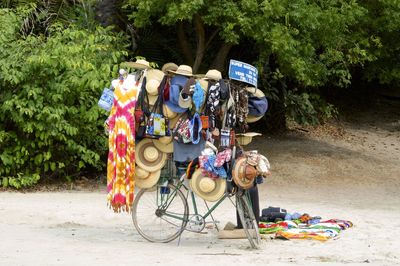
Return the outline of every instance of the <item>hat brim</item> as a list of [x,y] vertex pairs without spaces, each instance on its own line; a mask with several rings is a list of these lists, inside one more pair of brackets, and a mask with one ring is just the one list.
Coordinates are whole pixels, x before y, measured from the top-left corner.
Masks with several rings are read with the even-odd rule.
[[241,187],[243,189],[248,189],[254,186],[254,178],[250,180],[246,178],[243,178],[243,177],[240,170],[241,167],[247,167],[243,164],[247,164],[246,159],[247,161],[246,157],[242,157],[238,159],[237,159],[232,170],[232,178],[237,186]]
[[182,115],[178,115],[173,118],[169,120],[169,125],[170,129],[173,129],[181,116]]
[[165,103],[173,112],[178,113],[183,113],[188,110],[186,109],[188,108],[183,108],[177,105],[176,105],[170,101],[166,101]]
[[174,73],[172,74],[184,76],[191,77],[193,76],[193,74],[185,73],[177,71],[169,70],[167,71],[170,73]]
[[167,118],[172,119],[174,118],[179,114],[175,112],[168,107],[168,105],[164,104],[163,105],[163,113]]
[[255,97],[260,98],[265,97],[265,95],[260,89],[253,87],[246,87],[245,89]]
[[[162,152],[157,149],[153,143],[151,139],[142,139],[136,146],[135,153],[136,151],[135,157],[136,155],[136,164],[143,169],[147,171],[152,172],[156,171],[160,169],[165,165],[167,158],[167,154]],[[156,148],[159,152],[158,152],[158,156],[156,160],[152,162],[146,161],[144,154],[145,149],[150,146],[152,146]]]
[[122,61],[121,66],[128,66],[126,67],[142,70],[147,69],[151,69],[151,66],[146,65],[134,62],[123,62]]
[[156,170],[158,171],[150,172],[148,176],[144,178],[136,178],[135,181],[135,185],[139,188],[143,189],[146,188],[150,188],[154,186],[158,183],[159,177],[160,179],[161,170]]
[[215,179],[216,184],[215,189],[210,192],[206,193],[200,190],[199,187],[199,183],[202,178],[209,178],[202,175],[201,170],[202,169],[197,169],[193,174],[191,179],[189,183],[191,188],[194,193],[203,199],[210,202],[214,202],[217,201],[222,198],[226,190],[226,180],[221,178]]
[[256,116],[248,115],[246,119],[246,122],[249,123],[253,123],[258,121],[264,116]]
[[171,138],[171,142],[167,144],[160,142],[160,140],[158,139],[154,139],[152,140],[155,147],[162,152],[167,153],[173,153],[173,143]]

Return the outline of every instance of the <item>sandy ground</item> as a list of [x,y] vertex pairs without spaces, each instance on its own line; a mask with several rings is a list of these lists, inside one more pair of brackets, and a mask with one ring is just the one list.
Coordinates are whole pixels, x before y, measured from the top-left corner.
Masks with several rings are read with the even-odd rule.
[[[100,185],[96,191],[75,190],[55,192],[20,193],[0,192],[0,265],[234,265],[359,265],[363,264],[378,265],[400,265],[400,125],[398,105],[393,105],[387,112],[369,113],[343,120],[338,127],[326,126],[309,131],[295,130],[283,136],[258,138],[247,149],[257,149],[267,155],[272,165],[273,176],[260,186],[260,207],[279,206],[291,212],[298,211],[329,218],[350,219],[356,226],[341,233],[340,238],[323,242],[308,240],[294,240],[286,241],[275,239],[264,239],[261,250],[250,250],[247,240],[219,240],[215,229],[205,229],[205,234],[184,232],[180,241],[163,244],[149,243],[140,236],[133,227],[131,217],[126,214],[115,214],[106,207],[104,187]],[[216,210],[214,215],[222,227],[229,221],[235,221],[235,215],[231,202],[227,201]]]

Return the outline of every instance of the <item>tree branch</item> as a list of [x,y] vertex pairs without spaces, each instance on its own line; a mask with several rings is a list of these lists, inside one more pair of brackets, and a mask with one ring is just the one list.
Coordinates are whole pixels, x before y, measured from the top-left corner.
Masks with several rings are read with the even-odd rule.
[[178,24],[178,29],[177,34],[179,42],[180,47],[185,61],[186,62],[190,65],[194,64],[193,63],[193,60],[192,49],[185,32],[184,27],[184,22],[180,21]]
[[233,46],[233,43],[228,43],[224,42],[221,46],[212,64],[212,68],[215,69],[216,69],[222,72],[225,70],[225,67],[227,56],[230,50]]
[[196,32],[197,37],[197,41],[196,56],[195,61],[193,65],[193,71],[195,74],[198,70],[202,62],[205,50],[205,33],[204,26],[203,22],[201,18],[198,14],[194,14],[194,24]]

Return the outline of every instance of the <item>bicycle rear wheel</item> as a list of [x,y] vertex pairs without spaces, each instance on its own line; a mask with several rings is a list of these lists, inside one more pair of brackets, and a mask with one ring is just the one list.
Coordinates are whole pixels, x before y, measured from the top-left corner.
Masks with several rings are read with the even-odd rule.
[[252,248],[259,248],[261,243],[261,239],[257,222],[255,216],[251,207],[250,201],[246,194],[247,193],[236,193],[236,207],[246,235],[249,241]]
[[140,190],[134,201],[132,209],[132,215],[133,223],[139,234],[150,242],[160,242],[164,243],[169,242],[177,238],[185,228],[188,220],[188,206],[187,201],[183,193],[178,188],[171,184],[166,187],[159,184],[154,187]]

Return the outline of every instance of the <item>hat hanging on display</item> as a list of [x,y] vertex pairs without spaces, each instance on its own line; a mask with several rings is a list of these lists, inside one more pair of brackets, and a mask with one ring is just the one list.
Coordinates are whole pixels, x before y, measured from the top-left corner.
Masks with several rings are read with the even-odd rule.
[[155,147],[162,152],[167,153],[172,153],[173,151],[173,144],[172,140],[173,140],[172,136],[163,136],[165,137],[161,137],[158,139],[154,139],[152,140]]
[[172,129],[173,129],[181,116],[179,113],[178,115],[177,115],[173,118],[169,120],[169,128]]
[[166,164],[167,154],[160,151],[155,147],[151,139],[146,138],[140,141],[136,146],[135,150],[136,164],[141,168],[147,171],[151,172],[156,171],[160,169]]
[[255,167],[247,163],[247,158],[245,157],[241,157],[235,161],[232,171],[232,177],[236,185],[244,189],[248,189],[254,186],[254,181],[257,175],[257,171]]
[[126,66],[134,69],[138,69],[142,70],[143,69],[147,69],[151,68],[150,65],[151,64],[147,61],[142,59],[139,59],[135,61],[137,62],[122,62],[121,64],[122,66]]
[[170,84],[171,84],[169,92],[169,100],[164,103],[173,111],[177,113],[181,113],[185,112],[188,108],[183,108],[179,106],[179,103],[180,93],[186,83],[188,79],[188,77],[180,75],[177,75],[171,78],[171,80]]
[[149,95],[158,95],[159,93],[158,89],[162,80],[164,76],[164,74],[161,70],[155,69],[151,69],[146,72],[146,79],[147,77],[146,86],[146,90]]
[[178,65],[174,63],[170,62],[168,63],[167,63],[163,65],[161,70],[166,74],[169,72],[167,71],[176,71],[178,69]]
[[172,70],[168,70],[168,72],[173,73],[177,75],[181,75],[190,77],[193,76],[192,67],[191,67],[187,65],[181,65],[175,70],[177,71]]
[[168,106],[169,105],[163,104],[163,113],[166,117],[170,119],[175,118],[178,114],[170,109]]
[[155,102],[157,101],[158,95],[148,95],[149,104],[150,106],[154,106]]
[[249,123],[253,123],[258,121],[264,117],[262,116],[256,116],[248,115],[246,119],[246,122]]
[[236,134],[236,136],[240,145],[244,146],[249,144],[252,140],[253,137],[257,136],[261,136],[262,134],[254,132],[249,132],[247,133],[240,133]]
[[150,188],[157,184],[158,181],[160,177],[161,171],[162,170],[158,170],[154,172],[150,172],[146,171],[141,168],[137,166],[136,165],[135,172],[135,185],[139,188],[143,189],[146,188]]
[[261,90],[254,87],[246,87],[246,89],[250,94],[248,98],[248,115],[257,117],[261,117],[265,114],[268,109],[268,101],[264,94]]
[[204,77],[205,80],[213,80],[218,81],[222,79],[222,75],[221,72],[215,69],[210,69],[212,70],[208,70]]
[[195,170],[189,183],[191,188],[196,195],[207,201],[212,202],[219,200],[224,194],[226,189],[226,180],[221,178],[213,179],[209,177],[203,175],[200,168]]

